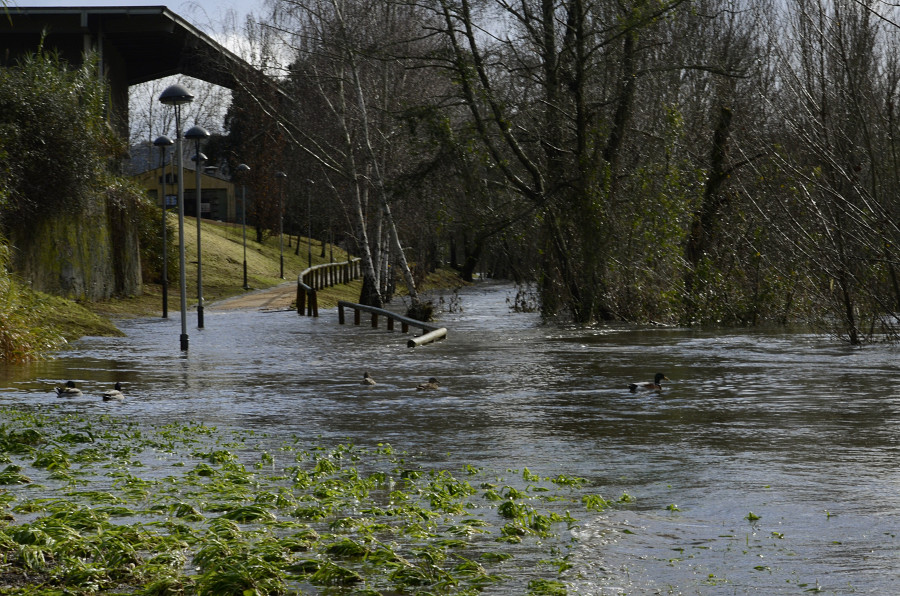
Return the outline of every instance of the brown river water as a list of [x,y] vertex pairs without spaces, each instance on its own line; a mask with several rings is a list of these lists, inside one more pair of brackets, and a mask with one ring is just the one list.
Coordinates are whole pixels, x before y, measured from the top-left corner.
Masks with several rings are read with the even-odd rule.
[[[120,380],[129,396],[124,403],[106,404],[116,415],[156,423],[186,420],[285,435],[314,436],[323,442],[388,443],[432,464],[455,470],[468,464],[491,469],[527,468],[542,475],[566,474],[586,478],[595,491],[615,500],[625,492],[636,500],[628,507],[611,509],[586,520],[573,533],[572,568],[563,575],[572,594],[900,594],[900,347],[851,348],[824,337],[800,333],[616,327],[577,328],[542,324],[536,314],[509,312],[512,286],[484,282],[447,297],[439,321],[449,329],[447,341],[414,349],[406,348],[407,336],[365,326],[338,325],[336,310],[323,311],[317,320],[291,312],[205,311],[205,330],[196,329],[195,313],[189,318],[190,352],[179,351],[179,318],[122,321],[125,338],[85,338],[51,361],[0,369],[4,382],[0,405],[90,412],[99,407],[95,396]],[[628,382],[650,380],[658,370],[670,378],[662,394],[634,395],[627,390]],[[58,401],[51,388],[70,378],[95,397],[81,401]],[[436,392],[416,392],[415,386],[433,375],[443,387]],[[365,370],[379,381],[372,389],[359,384]]]

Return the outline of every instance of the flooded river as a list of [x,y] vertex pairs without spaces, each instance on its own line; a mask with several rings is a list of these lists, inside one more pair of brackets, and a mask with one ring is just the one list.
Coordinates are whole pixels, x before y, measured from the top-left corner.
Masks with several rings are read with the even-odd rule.
[[[86,338],[52,361],[4,369],[0,405],[92,412],[99,409],[147,423],[183,420],[313,438],[325,443],[388,444],[451,470],[469,464],[498,471],[525,466],[540,474],[586,477],[594,490],[613,500],[627,492],[635,501],[599,514],[579,525],[565,578],[571,594],[799,594],[816,590],[828,594],[900,594],[900,394],[900,349],[882,346],[853,349],[814,335],[620,327],[585,329],[541,325],[538,315],[509,312],[512,287],[483,283],[448,297],[440,320],[449,330],[447,341],[413,350],[406,347],[403,334],[338,324],[336,311],[323,311],[317,320],[286,312],[205,311],[206,329],[198,330],[191,312],[189,354],[179,352],[179,318],[123,321],[124,338]],[[628,382],[651,380],[657,370],[671,379],[662,394],[634,395],[627,390]],[[71,378],[89,395],[84,400],[58,400],[51,388]],[[120,380],[128,397],[124,403],[103,404],[97,396]],[[433,375],[443,388],[436,392],[417,392],[415,386]],[[369,389],[359,383],[367,370],[379,383]]]

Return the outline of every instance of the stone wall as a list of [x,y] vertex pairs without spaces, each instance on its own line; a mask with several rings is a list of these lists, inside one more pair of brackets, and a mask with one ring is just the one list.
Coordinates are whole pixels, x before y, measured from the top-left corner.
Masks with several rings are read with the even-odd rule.
[[43,217],[29,229],[22,229],[15,225],[9,232],[13,267],[17,275],[36,290],[75,299],[91,301],[106,299],[114,295],[139,295],[141,291],[141,275],[138,234],[134,211],[123,207],[101,195],[94,200],[79,214],[62,214]]

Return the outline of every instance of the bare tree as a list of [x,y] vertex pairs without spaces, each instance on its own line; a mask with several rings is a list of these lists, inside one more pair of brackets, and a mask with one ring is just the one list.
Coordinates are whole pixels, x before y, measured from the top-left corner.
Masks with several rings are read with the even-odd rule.
[[147,144],[152,149],[152,141],[160,135],[174,136],[174,111],[160,104],[158,99],[163,90],[173,84],[181,84],[196,97],[190,104],[186,104],[182,118],[182,122],[201,125],[213,134],[221,134],[224,130],[224,118],[231,99],[231,92],[227,89],[196,79],[181,75],[177,75],[134,86],[129,90],[129,112],[131,137],[130,141],[132,145]]
[[779,66],[784,93],[780,97],[781,114],[792,137],[779,154],[781,167],[790,174],[792,192],[781,195],[779,219],[794,251],[804,257],[812,284],[828,315],[815,317],[851,344],[858,344],[878,333],[898,337],[897,317],[900,307],[896,270],[900,257],[896,249],[900,234],[895,197],[898,190],[893,109],[899,75],[896,56],[897,30],[887,29],[870,7],[838,0],[800,0],[789,14],[791,35],[782,37]]
[[409,156],[404,143],[400,113],[422,90],[421,82],[427,74],[409,69],[409,56],[415,53],[420,21],[414,7],[386,2],[353,2],[341,0],[281,0],[272,3],[273,11],[267,25],[278,34],[294,56],[285,83],[296,100],[289,114],[282,114],[282,125],[326,188],[342,201],[355,229],[356,242],[363,260],[364,282],[361,303],[380,304],[385,251],[379,250],[381,235],[377,221],[383,223],[384,237],[390,241],[390,254],[404,277],[414,308],[419,304],[415,281],[407,261],[393,207],[399,195],[392,185],[409,166]]

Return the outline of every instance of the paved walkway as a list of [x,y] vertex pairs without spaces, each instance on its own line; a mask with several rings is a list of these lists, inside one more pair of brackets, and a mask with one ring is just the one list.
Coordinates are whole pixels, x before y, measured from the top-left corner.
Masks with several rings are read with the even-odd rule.
[[205,305],[205,310],[257,310],[266,311],[289,310],[296,297],[297,283],[293,281],[283,283],[273,287],[254,291],[249,291],[243,294]]

